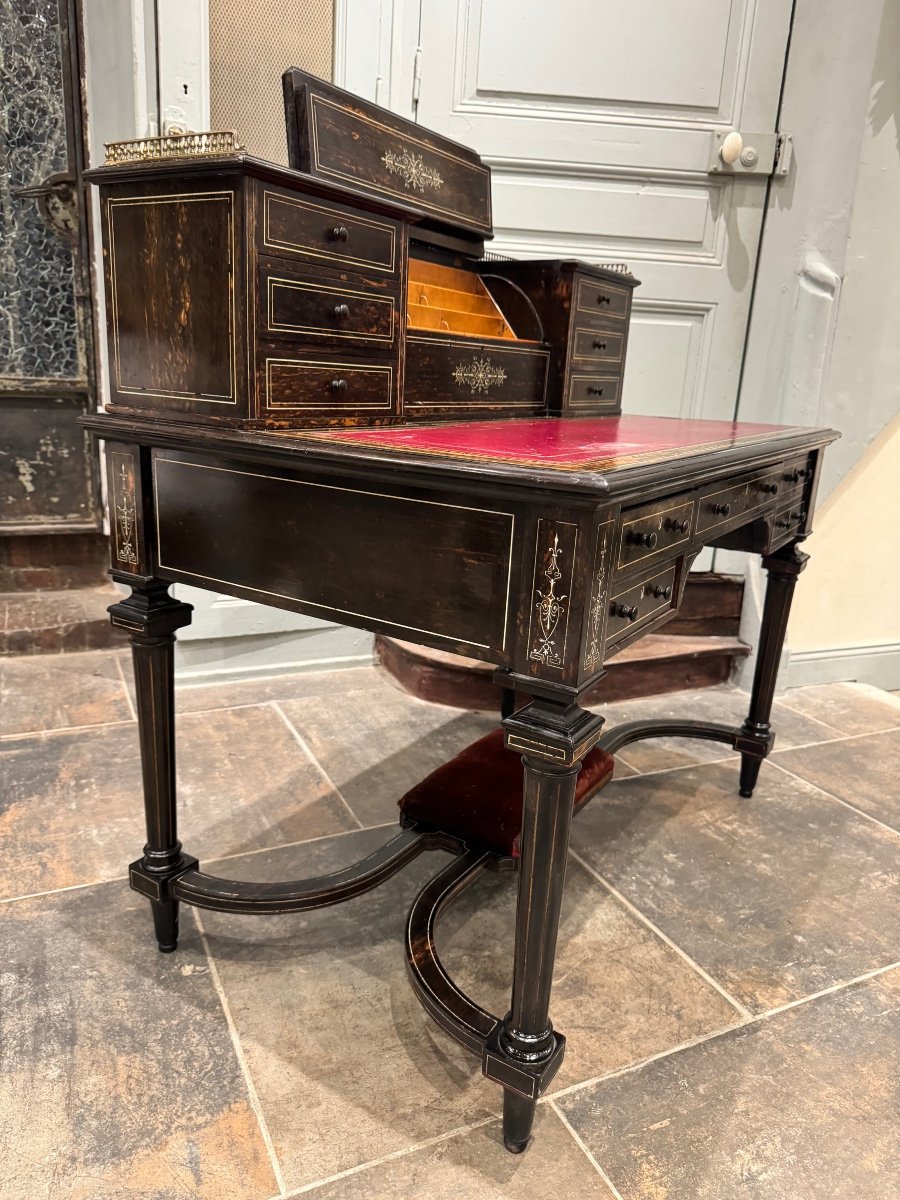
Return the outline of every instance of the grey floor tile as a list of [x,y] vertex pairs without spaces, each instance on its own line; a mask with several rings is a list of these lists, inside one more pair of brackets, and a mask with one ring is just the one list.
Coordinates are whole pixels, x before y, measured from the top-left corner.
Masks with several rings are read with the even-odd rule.
[[854,683],[833,683],[829,684],[790,689],[781,698],[783,704],[806,716],[822,721],[835,729],[837,735],[860,734],[900,728],[900,699],[890,693],[866,684]]
[[773,761],[881,821],[900,832],[900,730],[858,737],[825,745],[774,753]]
[[575,850],[751,1011],[761,1012],[900,959],[900,938],[896,918],[900,887],[897,837],[834,801],[815,788],[766,764],[752,801],[737,797],[737,765],[723,763],[614,782],[578,818],[572,831]]
[[80,726],[87,726],[131,720],[132,712],[116,663],[116,651],[96,651],[75,654],[33,655],[0,659],[0,736],[5,736]]
[[[749,701],[749,694],[729,686],[673,693],[614,704],[597,709],[606,719],[606,727],[611,728],[625,721],[655,718],[693,719],[740,725],[746,717]],[[640,741],[623,748],[619,757],[638,771],[647,772],[728,759],[734,754],[726,744],[695,739],[660,738]],[[771,716],[778,746],[783,747],[822,741],[836,736],[830,727],[776,703]]]
[[316,758],[364,826],[389,821],[397,818],[397,801],[407,789],[479,737],[497,727],[497,718],[482,714],[475,714],[415,699],[384,683],[376,688],[343,694],[337,702],[326,705],[314,698],[288,701],[280,706],[304,738]]
[[311,1190],[315,1200],[371,1200],[378,1198],[422,1197],[428,1200],[541,1200],[564,1194],[582,1200],[613,1200],[613,1194],[555,1113],[542,1105],[535,1122],[535,1141],[524,1155],[510,1155],[503,1147],[500,1123],[496,1121]]
[[[423,1011],[406,981],[402,942],[406,913],[417,890],[447,858],[434,852],[371,893],[341,905],[304,914],[247,918],[210,913],[202,915],[211,948],[288,1186],[296,1188],[498,1113],[501,1093],[482,1079],[479,1062],[444,1036]],[[338,838],[229,861],[212,870],[237,878],[292,879],[328,872],[357,860],[387,839],[384,830],[368,830]]]
[[[312,697],[321,698],[336,697],[348,691],[389,685],[380,669],[374,665],[328,671],[302,672],[272,676],[267,678],[241,680],[204,684],[176,685],[176,711],[180,713],[203,711],[282,700]],[[130,694],[135,697],[130,652],[121,656],[123,670]]]
[[[288,1182],[293,1188],[399,1150],[499,1111],[501,1090],[482,1079],[479,1062],[441,1033],[421,1008],[406,980],[402,947],[406,914],[416,890],[443,865],[444,855],[428,854],[408,871],[368,895],[341,906],[304,915],[249,919],[203,914],[210,944]],[[591,1077],[734,1023],[737,1012],[676,955],[573,863],[569,874],[553,1001],[553,1018],[569,1039],[567,1057],[555,1086]],[[507,1010],[513,941],[515,876],[485,874],[447,915],[438,932],[440,950],[451,975],[481,1004],[500,1014]],[[220,873],[263,879],[304,877],[350,863],[386,839],[387,831],[369,831],[223,863]]]
[[[574,860],[569,863],[555,968],[551,1008],[552,1021],[567,1037],[566,1057],[550,1091],[602,1074],[742,1020],[738,1011]],[[500,1014],[508,1009],[514,936],[516,880],[510,875],[485,874],[447,913],[439,930],[439,951],[452,979],[490,1011]]]
[[837,1196],[862,1200],[895,1200],[900,1193],[900,1154],[898,1150],[897,1078],[900,1073],[900,972],[895,971],[813,1001],[559,1099],[558,1103],[624,1200],[831,1200]]
[[0,1189],[5,1200],[123,1200],[126,1196],[148,1200],[266,1200],[278,1190],[208,967],[189,915],[185,918],[183,943],[177,955],[160,955],[153,944],[145,902],[118,883],[0,906],[3,1000],[1,1011],[3,1062],[0,1078]]
[[[5,782],[0,797],[0,829],[6,850],[0,859],[0,897],[21,895],[124,875],[128,863],[140,855],[145,839],[137,726],[128,725],[18,739],[0,745],[0,768]],[[357,827],[355,820],[273,708],[259,707],[183,716],[178,723],[179,832],[187,849],[201,859],[330,834]]]

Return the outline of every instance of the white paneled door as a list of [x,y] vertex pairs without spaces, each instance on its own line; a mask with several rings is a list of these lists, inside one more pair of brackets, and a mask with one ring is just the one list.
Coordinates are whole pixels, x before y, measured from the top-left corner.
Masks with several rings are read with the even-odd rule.
[[736,402],[768,176],[709,174],[711,140],[716,131],[740,130],[747,140],[774,133],[790,22],[791,0],[486,0],[381,0],[380,44],[391,48],[375,57],[373,34],[361,12],[379,9],[378,3],[347,0],[356,19],[346,22],[347,86],[373,95],[375,79],[351,78],[366,62],[377,77],[380,101],[476,149],[492,166],[496,240],[492,248],[517,257],[574,255],[592,261],[625,261],[643,283],[636,294],[624,394],[625,411],[666,415],[732,418]]

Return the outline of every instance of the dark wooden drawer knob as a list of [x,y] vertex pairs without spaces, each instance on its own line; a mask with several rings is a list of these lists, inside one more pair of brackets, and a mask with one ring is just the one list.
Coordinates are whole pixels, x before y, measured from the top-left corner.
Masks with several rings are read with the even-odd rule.
[[329,240],[343,242],[347,242],[349,237],[349,230],[344,226],[338,226],[330,229],[328,233]]
[[806,479],[809,474],[809,470],[805,468],[796,468],[787,473],[783,477],[785,481],[795,484],[802,480]]
[[779,485],[774,482],[769,482],[765,483],[761,483],[757,485],[757,490],[761,493],[774,495],[778,493],[779,489]]
[[612,615],[626,619],[633,622],[637,618],[638,612],[637,606],[632,605],[627,605],[619,603],[614,603],[611,607],[611,611]]
[[712,505],[713,514],[727,517],[731,514],[732,508],[731,504],[727,502],[717,502]]
[[335,378],[330,382],[329,387],[330,391],[334,393],[342,393],[347,391],[348,387],[347,379],[341,378]]
[[604,305],[602,304],[611,305],[611,297],[607,295],[599,294],[597,297],[597,301],[598,305]]
[[595,339],[593,342],[593,348],[599,351],[603,351],[607,349],[608,342]]
[[645,595],[649,595],[659,599],[663,599],[667,600],[671,599],[672,593],[672,586],[648,585],[645,588]]
[[592,386],[588,386],[587,391],[588,395],[603,396],[603,387]]
[[666,520],[665,530],[684,535],[687,534],[689,527],[688,519],[670,519]]
[[350,312],[348,305],[344,304],[337,304],[334,309],[334,315],[337,320],[345,320],[349,318]]
[[630,533],[628,539],[632,544],[651,549],[657,547],[658,537],[656,531],[642,532],[635,531]]

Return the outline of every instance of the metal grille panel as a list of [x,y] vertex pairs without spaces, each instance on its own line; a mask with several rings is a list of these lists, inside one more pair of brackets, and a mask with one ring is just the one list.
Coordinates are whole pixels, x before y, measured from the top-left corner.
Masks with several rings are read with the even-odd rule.
[[334,0],[234,0],[210,0],[210,57],[211,129],[233,130],[249,152],[278,163],[287,164],[287,150],[280,74],[289,66],[296,66],[328,80],[332,79]]

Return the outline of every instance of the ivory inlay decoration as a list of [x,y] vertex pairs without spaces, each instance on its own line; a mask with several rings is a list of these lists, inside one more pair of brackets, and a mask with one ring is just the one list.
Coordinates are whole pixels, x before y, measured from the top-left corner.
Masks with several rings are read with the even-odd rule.
[[501,386],[507,380],[507,375],[504,369],[493,364],[489,355],[475,357],[470,364],[459,363],[454,369],[453,376],[458,386],[462,387],[469,385],[472,395],[481,394],[487,395],[492,386]]
[[426,165],[421,156],[405,148],[400,154],[387,150],[381,158],[389,173],[400,175],[405,185],[424,193],[427,187],[439,190],[443,185],[443,179],[437,170]]

